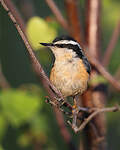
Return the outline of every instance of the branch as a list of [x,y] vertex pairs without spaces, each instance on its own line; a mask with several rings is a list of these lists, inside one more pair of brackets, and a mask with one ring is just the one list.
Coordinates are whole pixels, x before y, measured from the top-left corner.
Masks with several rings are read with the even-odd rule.
[[53,0],[45,0],[51,10],[55,16],[57,20],[61,25],[63,28],[69,32],[69,26],[67,22],[62,15],[59,9],[56,4],[55,4]]
[[86,0],[86,37],[85,35],[86,39],[87,45],[89,48],[90,52],[95,58],[99,58],[100,42],[100,22],[101,2],[100,0]]
[[63,0],[65,1],[65,5],[67,14],[71,27],[71,33],[74,38],[79,42],[80,42],[82,46],[84,45],[83,32],[83,30],[81,26],[80,21],[78,9],[78,0]]
[[114,50],[115,47],[120,34],[120,20],[119,20],[113,32],[109,43],[107,49],[106,49],[103,57],[103,61],[102,62],[103,66],[107,67],[109,65],[110,59]]
[[107,108],[94,108],[96,109],[92,108],[89,110],[88,109],[88,113],[90,111],[95,111],[89,115],[88,118],[86,118],[80,126],[80,127],[75,129],[75,132],[82,131],[85,127],[93,118],[94,117],[99,114],[105,112],[113,112],[120,111],[120,110],[119,106],[113,106],[115,107]]

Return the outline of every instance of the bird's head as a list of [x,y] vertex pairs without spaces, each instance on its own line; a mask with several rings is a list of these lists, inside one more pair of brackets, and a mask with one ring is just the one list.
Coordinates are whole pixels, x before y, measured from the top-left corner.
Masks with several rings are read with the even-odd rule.
[[67,36],[59,36],[61,37],[56,37],[53,41],[52,43],[39,43],[42,44],[44,46],[46,46],[50,48],[55,56],[56,57],[62,54],[67,53],[71,53],[71,55],[80,57],[81,59],[83,55],[83,53],[79,43],[71,37]]
[[[90,65],[82,50],[82,49],[79,43],[71,37],[67,36],[59,36],[61,37],[56,37],[53,41],[52,43],[39,43],[42,44],[44,46],[46,46],[50,48],[55,56],[56,60],[57,59],[61,57],[61,58],[67,59],[66,55],[67,57],[68,55],[68,59],[71,58],[77,58],[75,59],[79,58],[82,59],[85,66],[87,70],[87,72],[91,73],[90,72]],[[64,59],[60,59],[62,60]]]

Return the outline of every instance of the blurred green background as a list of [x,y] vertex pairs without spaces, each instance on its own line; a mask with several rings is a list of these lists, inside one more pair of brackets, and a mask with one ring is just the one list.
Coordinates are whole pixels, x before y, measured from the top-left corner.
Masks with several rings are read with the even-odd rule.
[[[45,97],[47,94],[42,87],[36,77],[32,69],[30,61],[25,47],[19,35],[4,9],[0,5],[0,61],[3,73],[11,87],[9,90],[0,89],[0,150],[37,150],[37,144],[39,147],[38,149],[49,150],[67,150],[68,148],[62,138],[60,134],[59,128],[56,122],[54,113],[50,105],[45,103]],[[33,4],[33,12],[25,16],[24,8],[22,4],[24,4],[22,0],[13,0],[13,1],[17,7],[26,23],[27,24],[26,29],[28,37],[35,51],[36,55],[43,67],[48,76],[54,58],[50,50],[40,47],[39,42],[49,42],[53,40],[57,35],[65,34],[66,33],[60,25],[56,22],[54,17],[49,8],[46,4],[44,0],[37,0],[33,1],[27,0],[27,3],[32,2]],[[120,17],[120,0],[103,0],[102,2],[101,29],[102,33],[101,34],[102,41],[101,42],[101,49],[103,54],[107,46],[114,28],[117,22]],[[107,113],[107,131],[108,150],[120,150],[120,113],[118,112],[116,113]],[[117,71],[120,66],[120,38],[119,38],[113,54],[108,68],[111,74],[115,75]],[[110,87],[108,99],[108,105],[112,105],[120,102],[120,93],[116,92]],[[77,147],[79,146],[80,134],[75,135],[68,125],[67,125],[70,132]],[[64,0],[55,0],[56,4],[58,5],[64,16],[66,16],[64,6]],[[84,7],[84,1],[80,0],[80,4],[81,18],[83,21],[83,27],[84,25],[85,10]],[[120,80],[120,76],[118,79]]]

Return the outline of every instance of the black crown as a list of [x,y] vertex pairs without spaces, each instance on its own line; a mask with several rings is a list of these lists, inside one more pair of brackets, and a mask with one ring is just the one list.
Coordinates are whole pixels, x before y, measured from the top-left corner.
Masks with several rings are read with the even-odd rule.
[[53,40],[53,44],[54,43],[58,41],[65,40],[71,40],[77,42],[76,40],[71,37],[67,35],[63,35],[61,36],[57,37]]

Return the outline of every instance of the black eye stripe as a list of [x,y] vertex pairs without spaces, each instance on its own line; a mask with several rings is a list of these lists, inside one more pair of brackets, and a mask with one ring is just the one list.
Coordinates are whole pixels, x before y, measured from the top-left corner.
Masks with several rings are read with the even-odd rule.
[[61,48],[65,48],[72,49],[78,47],[80,49],[78,45],[76,44],[77,45],[69,44],[53,44],[56,46]]
[[60,48],[65,48],[72,49],[75,53],[76,51],[76,53],[80,59],[81,58],[84,56],[82,52],[82,51],[78,45],[68,44],[56,44],[54,45]]

